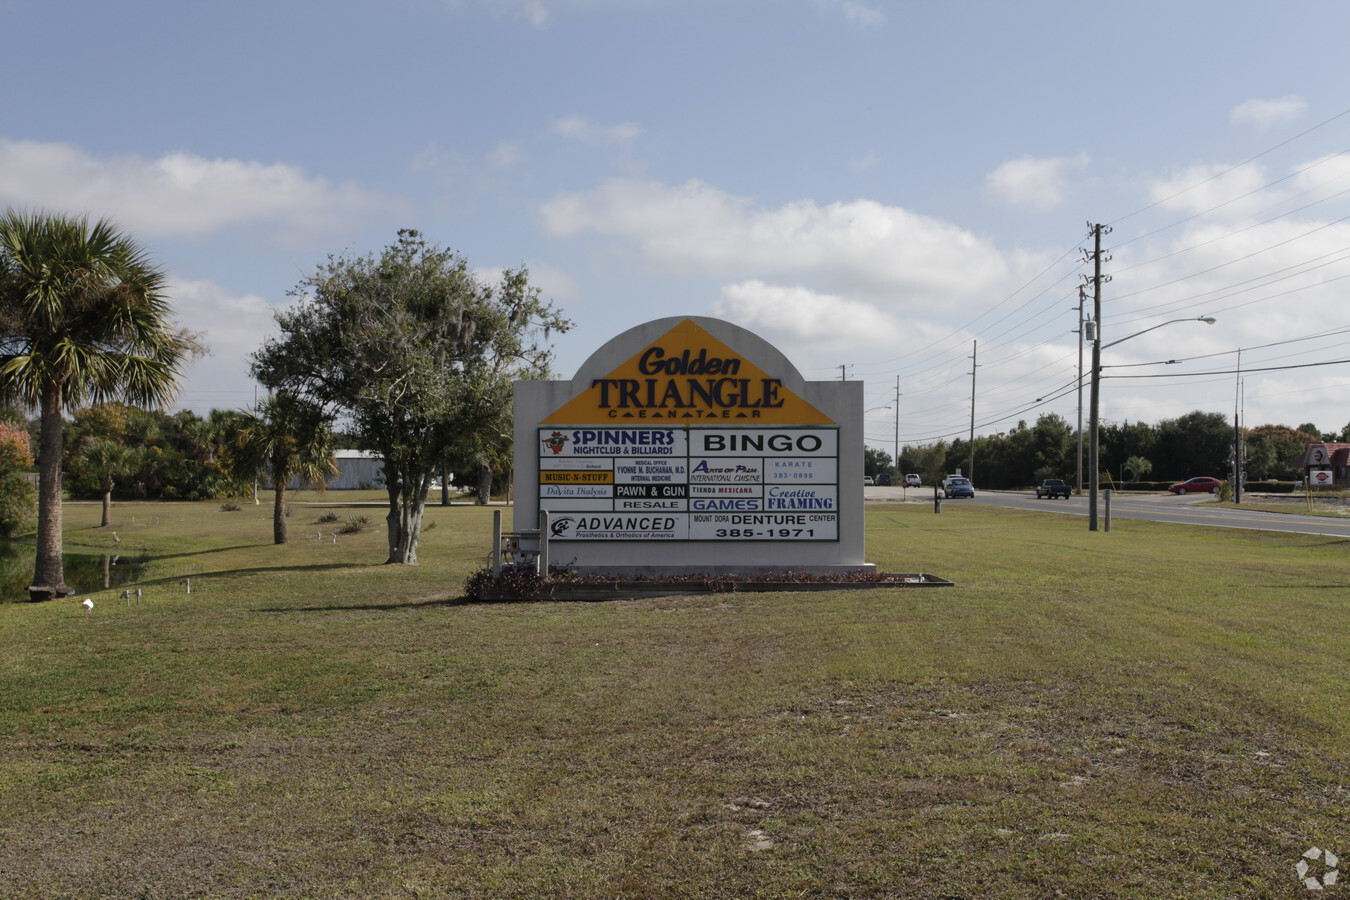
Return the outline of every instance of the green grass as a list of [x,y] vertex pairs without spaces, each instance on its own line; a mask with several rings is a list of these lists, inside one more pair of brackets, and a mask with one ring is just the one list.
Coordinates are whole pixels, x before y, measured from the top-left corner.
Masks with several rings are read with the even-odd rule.
[[1282,499],[1264,498],[1255,500],[1245,499],[1242,503],[1215,501],[1205,501],[1197,505],[1232,509],[1279,513],[1284,514],[1344,518],[1350,512],[1350,508],[1342,502],[1342,498],[1321,496],[1317,497],[1310,503],[1301,495],[1292,495]]
[[[978,507],[895,505],[868,510],[868,558],[887,571],[934,573],[956,581],[955,589],[698,596],[608,603],[461,604],[459,586],[488,551],[490,510],[430,507],[418,568],[386,567],[380,508],[338,509],[372,516],[372,528],[333,543],[321,511],[295,504],[290,546],[270,545],[270,505],[225,512],[216,504],[115,506],[119,544],[154,555],[139,609],[101,592],[89,617],[71,600],[0,606],[0,897],[1169,897],[1298,896],[1292,865],[1310,845],[1350,854],[1350,695],[1345,638],[1350,629],[1350,542],[1320,538],[1121,521],[1110,534],[1087,532],[1081,519]],[[67,542],[93,551],[114,549],[93,505],[67,508]]]

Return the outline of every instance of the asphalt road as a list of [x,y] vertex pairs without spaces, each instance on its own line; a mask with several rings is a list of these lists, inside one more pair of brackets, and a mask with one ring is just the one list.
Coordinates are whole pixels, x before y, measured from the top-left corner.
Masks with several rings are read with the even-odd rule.
[[[1350,518],[1298,515],[1212,507],[1204,504],[1213,499],[1210,495],[1130,494],[1113,493],[1111,507],[1113,528],[1121,520],[1140,519],[1181,524],[1301,533],[1350,538]],[[1036,498],[1034,492],[989,491],[977,489],[975,499],[943,499],[943,511],[958,510],[963,505],[985,505],[1086,517],[1088,513],[1088,497],[1082,496],[1053,500]],[[865,487],[865,499],[867,503],[903,502],[933,504],[932,486],[920,489],[906,489],[890,487]],[[1105,502],[1101,501],[1098,508],[1100,529],[1105,527]]]

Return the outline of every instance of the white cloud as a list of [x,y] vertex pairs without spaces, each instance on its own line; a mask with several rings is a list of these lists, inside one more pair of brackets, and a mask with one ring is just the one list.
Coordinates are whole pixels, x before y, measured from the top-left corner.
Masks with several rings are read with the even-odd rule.
[[849,22],[860,25],[872,27],[881,25],[886,19],[884,12],[879,7],[852,0],[820,0],[824,6],[840,10]]
[[520,5],[522,14],[530,23],[536,27],[541,27],[547,23],[549,18],[549,12],[546,6],[538,0],[524,0]]
[[569,116],[554,121],[552,131],[559,136],[593,146],[614,145],[626,145],[641,135],[641,129],[637,124],[625,123],[609,126],[598,125],[581,116]]
[[1167,179],[1153,182],[1150,186],[1151,202],[1159,204],[1166,209],[1195,213],[1223,210],[1231,217],[1245,212],[1267,207],[1283,195],[1270,191],[1257,191],[1268,182],[1268,175],[1259,165],[1251,164],[1231,167],[1220,164],[1191,166]]
[[1074,157],[1039,158],[1027,156],[1004,163],[986,176],[986,186],[999,198],[1010,205],[1027,207],[1039,211],[1047,211],[1060,205],[1064,200],[1068,185],[1068,177],[1073,171],[1084,169],[1090,160],[1085,153]]
[[[500,15],[522,18],[536,28],[546,26],[550,19],[550,8],[541,0],[473,0],[474,5],[487,8]],[[446,6],[453,10],[458,10],[469,4],[468,0],[445,0]]]
[[856,172],[862,172],[867,171],[875,167],[880,160],[875,151],[869,151],[862,157],[855,159],[849,161],[849,167]]
[[1293,122],[1307,111],[1307,101],[1296,95],[1291,94],[1274,100],[1256,99],[1249,100],[1235,107],[1230,113],[1230,123],[1234,125],[1250,125],[1262,130]]
[[69,144],[0,139],[0,201],[11,206],[113,217],[121,227],[143,234],[168,235],[199,235],[238,225],[270,222],[289,229],[326,234],[372,213],[397,210],[398,202],[352,183],[337,184],[311,176],[295,166],[228,159],[209,159],[179,151],[154,159],[132,156],[100,158]]
[[591,10],[616,11],[651,6],[653,0],[547,0],[460,0],[442,0],[452,10],[458,10],[472,4],[503,16],[522,19],[538,29],[551,23],[555,13],[562,15],[585,13]]
[[253,384],[248,377],[248,358],[275,329],[272,304],[255,294],[236,294],[217,284],[207,281],[170,279],[167,290],[177,320],[182,327],[202,333],[211,355],[192,364],[187,373],[188,386],[176,405],[200,411],[216,408],[239,409],[251,404]]
[[539,288],[544,300],[569,304],[584,303],[586,295],[581,283],[572,273],[546,263],[535,262],[527,264],[531,283]]
[[555,236],[570,237],[593,233],[631,242],[648,262],[666,268],[731,278],[782,277],[817,279],[845,293],[870,292],[884,295],[889,303],[933,305],[980,295],[1006,277],[1006,264],[990,243],[952,224],[866,199],[822,205],[806,199],[774,209],[757,209],[749,198],[734,196],[696,180],[677,186],[639,179],[613,179],[590,191],[557,194],[540,209],[545,228]]
[[737,323],[778,343],[793,346],[810,344],[814,353],[847,350],[851,353],[863,348],[878,349],[893,341],[900,329],[894,318],[869,304],[830,294],[819,293],[800,286],[775,285],[752,279],[722,287],[720,300],[713,305],[711,314]]
[[501,170],[515,167],[525,160],[524,151],[518,143],[504,140],[498,143],[488,155],[487,160],[488,164],[492,169]]

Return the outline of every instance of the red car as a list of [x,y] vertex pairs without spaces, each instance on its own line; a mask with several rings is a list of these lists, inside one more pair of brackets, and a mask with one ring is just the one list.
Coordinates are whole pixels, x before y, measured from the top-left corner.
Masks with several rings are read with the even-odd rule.
[[1217,493],[1219,487],[1222,482],[1216,478],[1205,476],[1197,476],[1180,483],[1169,486],[1168,491],[1181,496],[1191,492],[1197,493],[1202,492]]

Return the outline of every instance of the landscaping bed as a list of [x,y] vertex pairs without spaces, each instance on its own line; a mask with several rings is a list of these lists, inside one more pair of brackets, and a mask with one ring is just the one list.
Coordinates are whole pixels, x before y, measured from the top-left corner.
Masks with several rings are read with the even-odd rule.
[[494,579],[490,570],[480,570],[465,582],[465,595],[468,599],[485,601],[556,600],[595,601],[720,593],[800,592],[935,587],[953,587],[954,582],[932,574],[871,573],[836,576],[824,576],[795,573],[754,576],[694,575],[675,577],[614,578],[598,576],[553,575],[544,580],[531,570],[514,570],[508,565],[500,578]]

